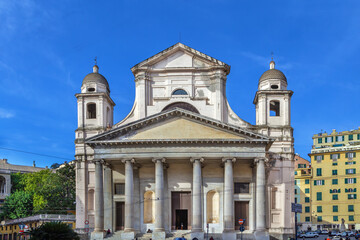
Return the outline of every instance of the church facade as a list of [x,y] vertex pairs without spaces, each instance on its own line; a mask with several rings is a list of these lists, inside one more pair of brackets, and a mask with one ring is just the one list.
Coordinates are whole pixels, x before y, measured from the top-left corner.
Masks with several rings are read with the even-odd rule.
[[110,229],[114,234],[113,239],[133,239],[137,237],[162,239],[179,234],[192,238],[204,239],[204,233],[224,239],[236,239],[240,232],[238,219],[245,219],[245,233],[248,238],[267,239],[271,236],[281,239],[293,233],[294,225],[291,203],[294,197],[294,163],[293,130],[290,123],[290,102],[293,91],[287,90],[287,80],[284,74],[275,68],[275,63],[271,60],[270,67],[260,78],[254,100],[257,122],[253,125],[239,118],[230,107],[226,97],[226,81],[231,69],[229,65],[185,45],[178,43],[131,68],[135,78],[136,99],[130,113],[120,122],[113,124],[113,109],[115,105],[110,96],[110,87],[105,77],[100,74],[97,64],[93,67],[93,71],[84,78],[80,93],[76,94],[78,110],[78,126],[75,139],[76,155],[76,226],[79,231],[91,232],[91,239],[102,239],[104,230]]

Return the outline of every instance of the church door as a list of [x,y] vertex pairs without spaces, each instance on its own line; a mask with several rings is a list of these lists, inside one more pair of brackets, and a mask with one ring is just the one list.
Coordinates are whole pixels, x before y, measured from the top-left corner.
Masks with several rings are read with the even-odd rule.
[[116,231],[125,229],[124,228],[125,210],[125,206],[124,202],[116,202]]
[[171,198],[171,203],[172,225],[172,229],[175,230],[186,230],[190,228],[191,224],[191,192],[172,192],[171,194],[172,200]]
[[235,201],[235,230],[239,230],[240,226],[240,225],[238,222],[239,219],[246,219],[244,224],[245,230],[249,230],[249,202],[247,201]]

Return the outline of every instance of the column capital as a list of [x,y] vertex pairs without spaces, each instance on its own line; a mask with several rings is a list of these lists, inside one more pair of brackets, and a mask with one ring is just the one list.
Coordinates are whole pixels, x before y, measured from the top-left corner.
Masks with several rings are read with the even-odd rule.
[[236,162],[236,158],[231,158],[227,157],[229,158],[222,158],[222,163],[226,163],[228,161],[232,161],[230,162],[234,163]]
[[191,157],[190,160],[191,163],[193,163],[197,160],[201,161],[199,162],[202,163],[204,162],[204,158],[200,157],[199,159],[199,157],[197,158]]
[[123,162],[121,163],[126,163],[128,160],[129,162],[134,164],[135,163],[135,159],[133,158],[128,158],[120,160]]
[[104,165],[106,163],[104,159],[98,159],[90,161],[95,164],[99,164]]
[[155,163],[157,163],[157,161],[162,161],[160,162],[165,163],[166,159],[164,158],[154,158],[151,160]]
[[254,163],[257,164],[261,161],[266,162],[264,163],[268,162],[268,158],[264,157],[259,157],[254,159]]

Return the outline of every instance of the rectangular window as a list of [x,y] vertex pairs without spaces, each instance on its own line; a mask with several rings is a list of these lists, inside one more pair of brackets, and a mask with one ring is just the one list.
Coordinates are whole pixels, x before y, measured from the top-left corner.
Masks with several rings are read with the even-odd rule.
[[353,135],[348,135],[348,140],[353,140]]
[[349,158],[347,159],[351,160],[356,157],[356,153],[354,152],[350,152],[345,154],[346,158]]
[[337,185],[338,183],[338,179],[332,179],[332,183],[333,185]]
[[349,221],[354,221],[354,216],[353,215],[349,215]]
[[317,168],[316,170],[317,176],[322,176],[322,169],[321,168]]
[[313,156],[315,157],[313,158],[317,161],[319,161],[324,160],[324,156],[322,155]]
[[322,138],[318,138],[318,144],[322,143]]
[[297,194],[297,189],[293,189],[295,190],[294,193]]
[[333,216],[333,221],[338,221],[338,216]]
[[354,212],[354,205],[348,205],[348,212]]
[[318,222],[322,222],[322,216],[318,216],[317,219]]
[[345,165],[352,165],[356,164],[356,161],[348,161],[350,162],[345,162]]
[[309,193],[309,188],[305,188],[305,193]]
[[340,158],[340,154],[330,154],[330,157],[332,160],[336,160]]
[[352,184],[356,183],[356,178],[345,178],[345,184]]
[[309,203],[310,202],[310,198],[309,197],[305,197],[305,203]]
[[234,185],[234,192],[235,194],[242,193],[250,193],[249,188],[250,190],[249,185],[249,183],[247,183],[235,182]]
[[332,164],[333,166],[337,166],[339,164],[337,162],[333,162]]
[[357,198],[356,194],[348,194],[348,199],[356,199]]
[[332,175],[337,175],[337,170],[332,170]]
[[333,205],[333,212],[338,212],[338,206],[337,205]]
[[356,173],[356,169],[346,169],[346,174],[355,174]]
[[298,203],[298,198],[295,197],[294,201],[296,202],[294,203]]
[[317,206],[317,212],[320,213],[322,212],[322,206]]
[[115,195],[124,195],[125,193],[125,183],[116,183],[114,184],[115,188]]
[[309,213],[310,212],[310,208],[311,207],[307,206],[305,208],[305,213]]
[[309,179],[305,179],[305,184],[309,184],[310,182],[310,180]]
[[305,221],[308,222],[310,222],[310,217],[305,217]]
[[338,200],[338,194],[333,194],[332,196],[332,200]]
[[336,141],[341,142],[339,141],[344,141],[344,136],[336,136]]
[[321,201],[322,199],[322,192],[317,192],[317,196],[316,194],[317,198],[317,201]]
[[314,185],[324,185],[325,184],[325,180],[314,180]]
[[328,143],[333,142],[333,137],[329,136],[331,137],[325,137],[325,143]]

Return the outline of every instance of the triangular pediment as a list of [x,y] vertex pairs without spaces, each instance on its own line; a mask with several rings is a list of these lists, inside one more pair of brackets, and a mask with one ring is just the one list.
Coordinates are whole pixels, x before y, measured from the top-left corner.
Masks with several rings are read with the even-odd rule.
[[131,69],[133,72],[140,68],[162,69],[175,68],[207,68],[215,66],[221,66],[225,68],[228,73],[230,70],[230,66],[221,61],[207,55],[203,53],[181,43],[178,43],[174,45],[147,59],[141,62],[136,65]]
[[86,143],[90,144],[115,144],[147,142],[190,142],[207,142],[218,141],[235,142],[253,142],[265,144],[272,142],[272,140],[265,136],[239,127],[221,122],[183,109],[175,108],[134,122],[111,130],[87,139],[86,138]]

